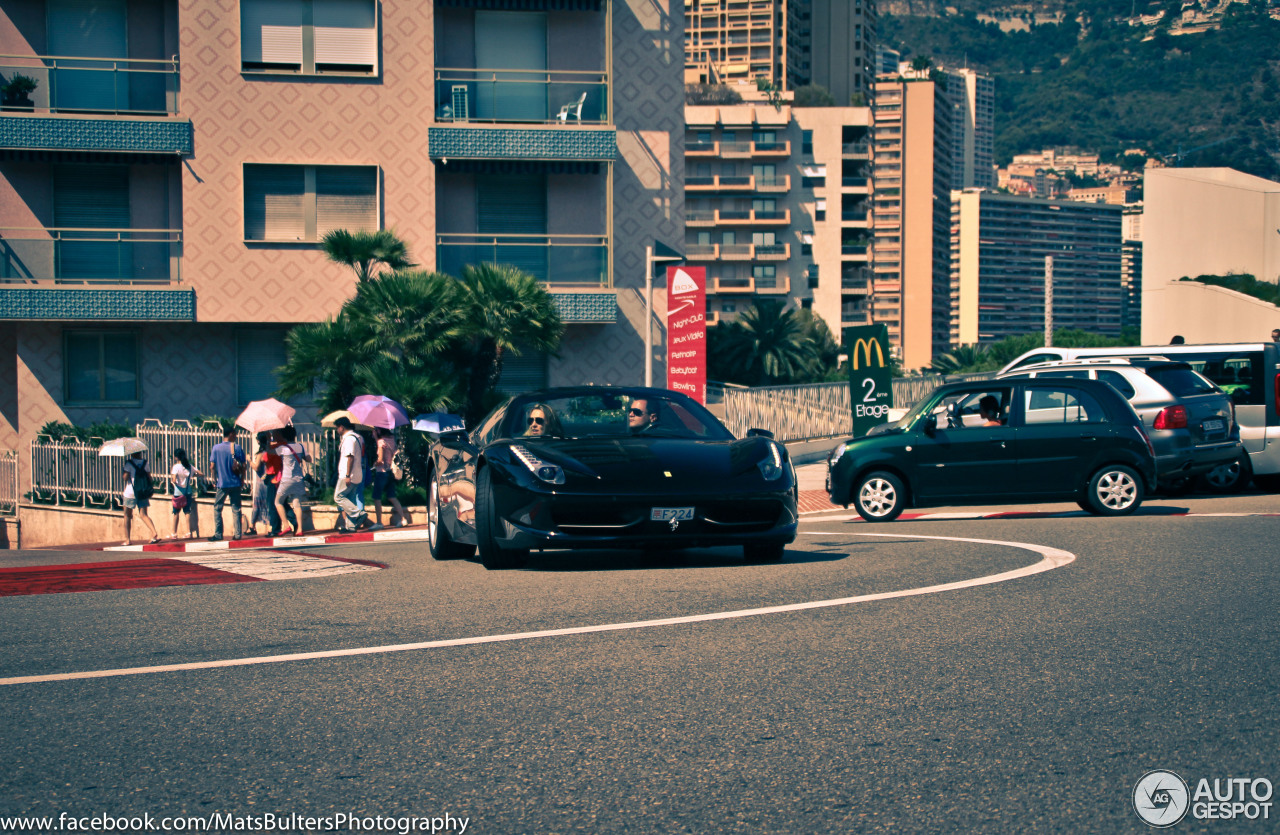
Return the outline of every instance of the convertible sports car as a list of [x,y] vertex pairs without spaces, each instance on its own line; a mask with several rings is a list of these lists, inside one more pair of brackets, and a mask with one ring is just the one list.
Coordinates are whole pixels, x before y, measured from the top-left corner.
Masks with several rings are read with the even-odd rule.
[[786,449],[763,430],[749,430],[747,438],[737,439],[708,411],[689,396],[664,389],[585,386],[520,394],[500,405],[469,433],[443,420],[430,450],[429,547],[434,559],[469,558],[478,548],[480,561],[488,570],[520,567],[531,549],[602,548],[659,549],[741,545],[748,561],[779,561],[797,530],[797,482]]

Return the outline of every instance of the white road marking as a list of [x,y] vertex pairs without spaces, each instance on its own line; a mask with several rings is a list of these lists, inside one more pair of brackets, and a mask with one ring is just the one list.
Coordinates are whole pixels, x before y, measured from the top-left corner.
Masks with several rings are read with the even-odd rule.
[[714,621],[809,610],[952,591],[1004,582],[1030,576],[1064,566],[1074,561],[1076,556],[1068,551],[1035,544],[983,539],[884,533],[801,532],[808,535],[880,537],[974,543],[1020,548],[1040,554],[1043,559],[1031,565],[992,575],[920,588],[801,603],[650,620],[402,644],[154,666],[0,678],[0,686],[58,681],[115,677],[180,671],[223,668],[285,662],[367,655],[515,641],[561,636],[608,632]]
[[227,552],[219,556],[174,554],[169,559],[197,564],[208,568],[264,580],[300,579],[341,575],[359,572],[380,570],[375,566],[272,551],[243,550]]

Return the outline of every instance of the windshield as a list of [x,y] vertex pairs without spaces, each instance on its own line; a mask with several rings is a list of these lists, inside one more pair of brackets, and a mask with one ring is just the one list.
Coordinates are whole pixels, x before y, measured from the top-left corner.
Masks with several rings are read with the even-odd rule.
[[1185,366],[1149,367],[1147,374],[1172,394],[1177,397],[1191,396],[1212,393],[1218,390],[1214,383],[1198,373]]
[[695,401],[686,397],[655,395],[644,391],[622,392],[617,391],[538,399],[531,397],[516,398],[508,411],[504,429],[506,437],[578,438],[641,437],[693,438],[712,440],[732,440],[733,436],[712,414]]

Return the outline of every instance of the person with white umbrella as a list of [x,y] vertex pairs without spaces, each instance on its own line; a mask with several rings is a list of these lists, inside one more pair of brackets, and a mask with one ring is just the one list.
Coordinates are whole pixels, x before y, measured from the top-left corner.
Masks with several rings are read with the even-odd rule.
[[[124,546],[132,545],[131,536],[132,518],[135,513],[151,532],[150,544],[159,543],[159,534],[148,513],[149,501],[154,492],[150,475],[147,469],[143,449],[131,451],[123,464],[124,487],[122,493],[122,501],[124,517]],[[129,439],[141,446],[142,442],[135,439]]]

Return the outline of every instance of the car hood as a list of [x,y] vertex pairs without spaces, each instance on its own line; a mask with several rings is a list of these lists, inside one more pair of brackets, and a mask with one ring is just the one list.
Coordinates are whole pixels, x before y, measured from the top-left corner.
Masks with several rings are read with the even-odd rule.
[[614,491],[647,491],[654,488],[703,489],[724,483],[724,479],[750,474],[759,477],[757,464],[770,454],[771,441],[760,436],[732,441],[712,441],[688,439],[619,437],[595,439],[557,439],[533,440],[526,438],[512,441],[545,461],[560,465],[567,473],[590,478]]

